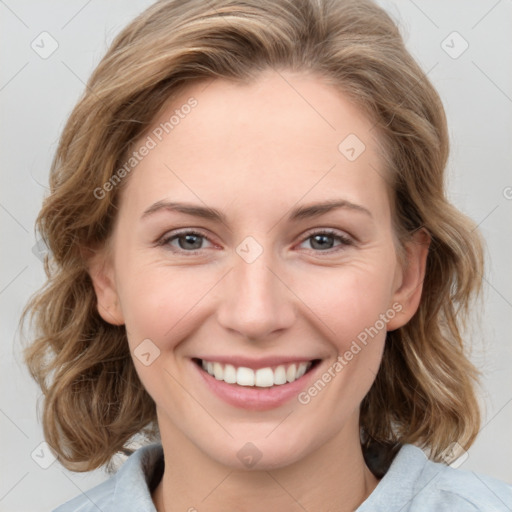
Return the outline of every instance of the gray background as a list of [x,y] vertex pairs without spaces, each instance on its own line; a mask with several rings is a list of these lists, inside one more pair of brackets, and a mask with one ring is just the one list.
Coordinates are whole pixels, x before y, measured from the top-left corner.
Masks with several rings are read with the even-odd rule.
[[[0,140],[1,173],[0,210],[2,261],[0,280],[1,341],[0,462],[0,511],[47,511],[107,478],[102,471],[85,474],[70,473],[57,462],[44,469],[40,465],[50,464],[51,458],[40,444],[44,438],[35,410],[40,393],[20,361],[18,319],[27,298],[44,282],[42,264],[35,250],[34,221],[46,190],[48,171],[60,132],[88,77],[117,32],[151,1],[138,0],[101,2],[97,0],[24,1],[0,0],[0,102],[2,117]],[[381,2],[399,22],[407,44],[441,94],[448,116],[452,146],[448,175],[450,196],[453,202],[479,224],[487,242],[488,264],[485,276],[485,311],[480,320],[476,320],[470,336],[474,349],[473,359],[483,373],[481,399],[485,407],[482,431],[460,468],[482,472],[512,483],[512,443],[510,433],[512,421],[512,345],[510,341],[512,310],[512,273],[510,269],[512,232],[512,139],[512,2],[508,0],[467,1],[383,0]],[[52,39],[40,33],[47,31],[59,46],[54,53],[43,58],[32,48],[31,43],[43,54],[51,49]]]

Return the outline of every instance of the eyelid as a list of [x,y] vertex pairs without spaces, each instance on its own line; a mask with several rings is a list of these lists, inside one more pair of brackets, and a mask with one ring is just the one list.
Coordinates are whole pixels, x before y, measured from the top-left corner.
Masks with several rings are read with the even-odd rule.
[[304,239],[308,238],[316,234],[327,234],[335,236],[342,238],[351,239],[349,240],[355,241],[353,237],[346,232],[337,228],[328,227],[320,228],[312,228],[304,233],[303,238]]
[[201,228],[179,228],[175,230],[168,231],[163,235],[156,240],[155,245],[160,246],[167,246],[173,252],[181,253],[196,254],[205,248],[188,251],[181,249],[172,247],[170,244],[170,241],[179,237],[182,235],[191,234],[197,235],[203,238],[213,245],[217,245],[211,240],[209,236],[204,233]]
[[[170,241],[179,237],[180,235],[191,234],[197,235],[203,238],[213,245],[219,245],[214,243],[207,234],[206,235],[202,229],[190,227],[191,228],[180,228],[166,232],[165,234],[157,239],[156,245],[161,246],[168,246],[170,251],[177,253],[186,253],[192,255],[200,253],[204,248],[188,251],[183,249],[175,248],[170,245]],[[298,245],[300,245],[313,236],[322,234],[329,235],[341,241],[340,245],[324,250],[319,250],[309,249],[316,253],[325,253],[327,254],[338,250],[337,247],[350,246],[355,244],[354,238],[346,233],[335,228],[312,228],[302,235],[301,239]]]
[[302,240],[298,243],[300,245],[312,237],[316,235],[323,235],[321,234],[329,235],[340,240],[341,244],[335,247],[321,251],[317,250],[309,249],[317,254],[323,253],[328,254],[338,250],[337,248],[351,246],[355,245],[356,241],[353,237],[345,232],[339,230],[335,228],[314,228],[306,232],[302,237]]

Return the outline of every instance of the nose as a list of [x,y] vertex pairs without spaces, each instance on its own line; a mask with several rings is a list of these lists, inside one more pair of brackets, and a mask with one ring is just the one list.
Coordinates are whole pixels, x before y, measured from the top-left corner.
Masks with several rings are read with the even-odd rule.
[[248,263],[234,253],[234,267],[224,280],[220,304],[217,310],[217,320],[225,329],[236,332],[243,337],[253,341],[265,339],[276,333],[281,333],[293,324],[295,320],[296,310],[293,300],[294,296],[286,285],[286,280],[270,257],[264,252],[255,262]]

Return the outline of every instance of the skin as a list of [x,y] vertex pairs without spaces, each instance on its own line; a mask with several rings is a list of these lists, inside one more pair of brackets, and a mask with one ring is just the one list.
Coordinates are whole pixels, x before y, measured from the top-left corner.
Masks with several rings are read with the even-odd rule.
[[[318,77],[299,73],[266,71],[248,85],[219,80],[191,85],[168,104],[154,121],[155,128],[193,95],[199,103],[135,168],[122,191],[119,211],[108,248],[91,257],[90,270],[98,300],[98,310],[106,322],[126,325],[131,353],[146,338],[156,345],[161,353],[148,367],[133,357],[140,379],[156,403],[165,459],[165,474],[152,496],[158,512],[196,509],[200,511],[251,510],[355,510],[379,483],[364,463],[359,438],[359,406],[375,379],[385,341],[385,327],[306,406],[294,399],[269,411],[249,411],[226,404],[206,387],[190,359],[205,354],[237,354],[256,358],[268,355],[304,355],[306,359],[321,358],[318,376],[327,371],[357,336],[397,303],[402,309],[386,326],[389,331],[406,324],[418,308],[428,246],[426,235],[420,231],[406,248],[407,265],[398,260],[385,173],[372,124],[346,96]],[[226,216],[224,223],[163,209],[142,219],[144,211],[158,201],[172,201],[216,208]],[[315,217],[291,221],[286,217],[293,208],[340,198],[366,208],[369,213],[341,207]],[[196,255],[179,245],[179,238],[162,245],[154,243],[182,228],[194,228],[206,237]],[[355,134],[367,147],[355,161],[349,161],[337,148],[346,135]],[[235,250],[248,235],[255,239],[264,252],[249,264]],[[254,443],[263,457],[249,470],[236,455],[247,442]],[[320,248],[310,236],[329,227],[337,231],[333,238],[327,237],[328,249]],[[352,241],[348,245],[335,238],[338,234]]]

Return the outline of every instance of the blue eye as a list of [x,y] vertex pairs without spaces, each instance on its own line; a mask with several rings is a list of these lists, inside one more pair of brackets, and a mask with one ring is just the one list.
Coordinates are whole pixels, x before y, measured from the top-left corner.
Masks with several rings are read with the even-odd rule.
[[[203,244],[207,243],[213,245],[204,234],[194,231],[182,231],[182,232],[171,234],[163,237],[158,243],[158,245],[167,248],[176,253],[180,253],[198,254],[203,249],[208,248]],[[299,247],[308,242],[310,247],[304,247],[317,253],[322,252],[331,253],[354,244],[353,240],[335,231],[327,230],[322,230],[310,234],[302,242]]]
[[176,251],[193,252],[198,251],[204,248],[203,243],[208,239],[203,235],[193,231],[187,231],[166,237],[161,241],[160,245],[167,246]]
[[[310,242],[310,248],[317,252],[328,251],[332,249],[336,250],[341,247],[353,245],[352,240],[334,231],[324,230],[309,235],[302,243]],[[334,245],[336,240],[340,242],[338,245]]]

